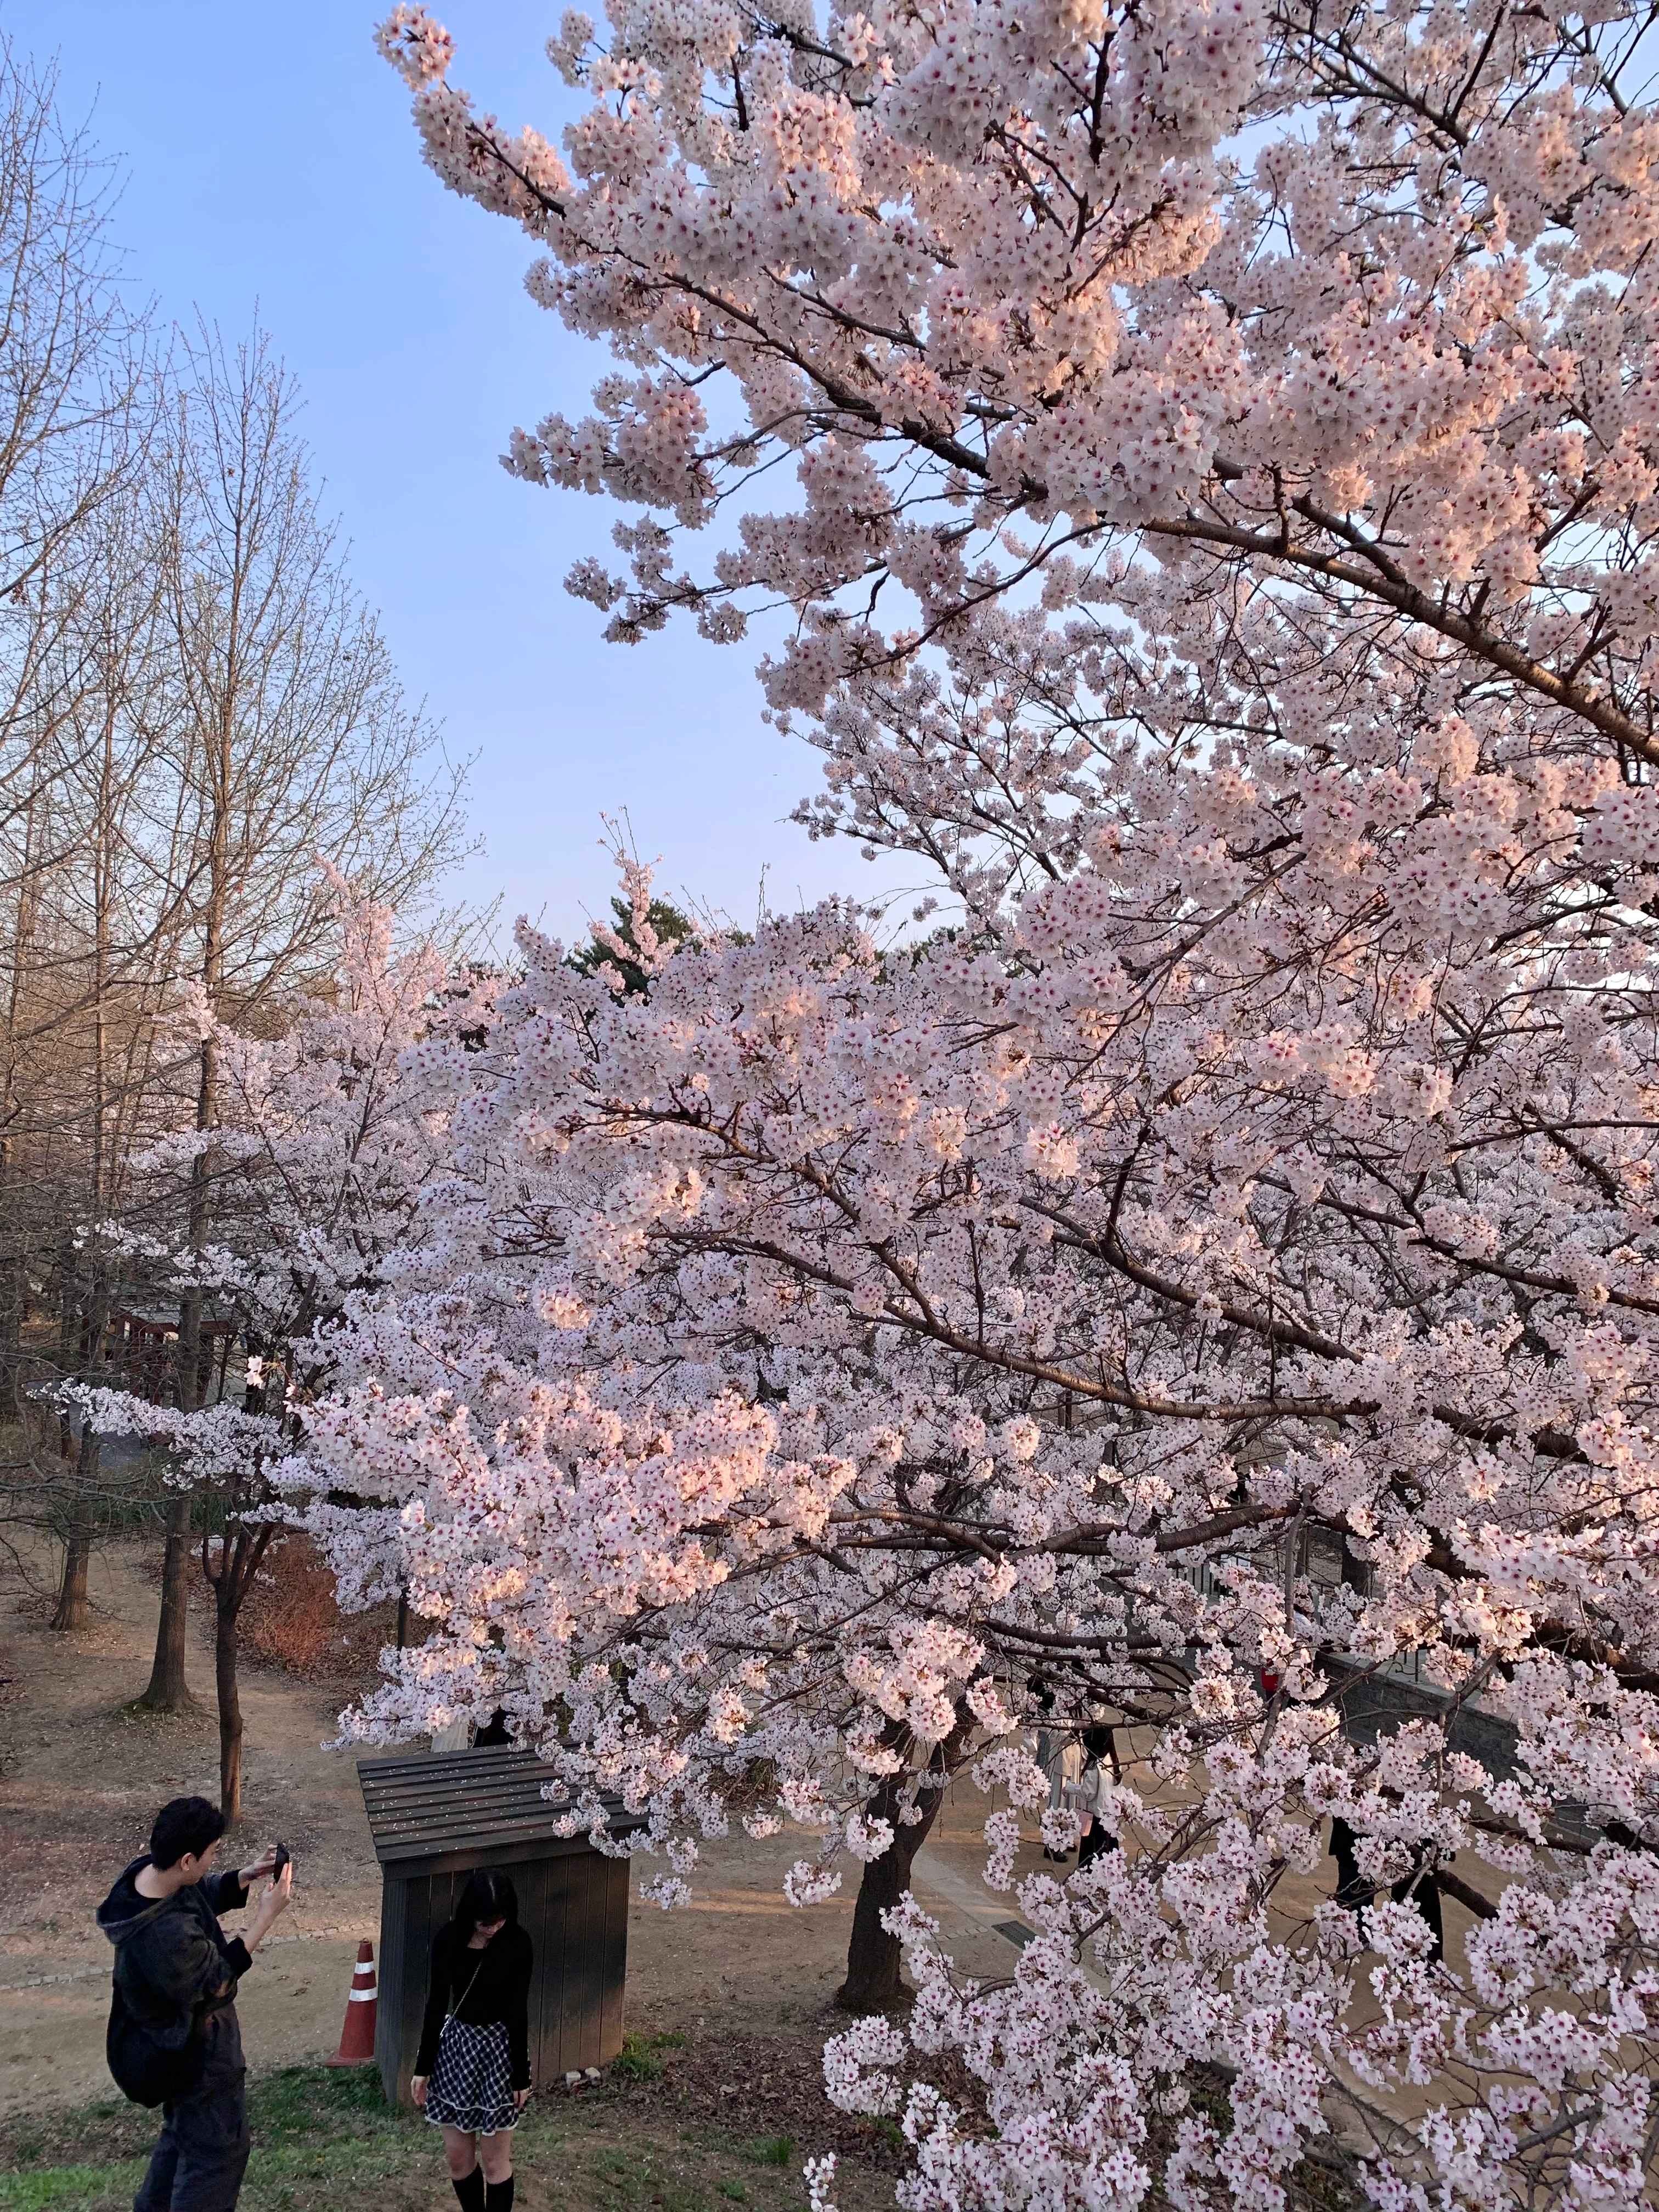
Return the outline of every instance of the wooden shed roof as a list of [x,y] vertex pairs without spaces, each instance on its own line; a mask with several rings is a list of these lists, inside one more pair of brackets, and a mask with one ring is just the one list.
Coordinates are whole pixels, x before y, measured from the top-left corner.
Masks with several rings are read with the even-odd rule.
[[[585,1830],[567,1839],[553,1832],[560,1810],[540,1794],[551,1778],[549,1767],[533,1751],[509,1747],[477,1747],[458,1753],[359,1760],[358,1774],[378,1861],[382,1864],[434,1857],[472,1849],[494,1850],[506,1844],[542,1844],[549,1852],[589,1848]],[[641,1824],[638,1818],[623,1814],[620,1800],[606,1800],[613,1832],[623,1832]]]

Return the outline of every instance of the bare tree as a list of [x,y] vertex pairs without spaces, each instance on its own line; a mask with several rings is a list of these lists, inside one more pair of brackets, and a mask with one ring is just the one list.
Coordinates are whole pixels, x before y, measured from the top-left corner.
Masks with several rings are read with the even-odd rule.
[[[102,557],[95,590],[86,592],[76,644],[90,679],[79,692],[86,723],[77,811],[82,841],[76,875],[82,902],[76,934],[87,1002],[78,1061],[87,1081],[85,1346],[94,1367],[112,1304],[112,1258],[105,1224],[125,1218],[131,1197],[126,1172],[133,1153],[160,1117],[170,1121],[169,1086],[158,1081],[158,1022],[173,1001],[189,908],[179,886],[192,827],[177,769],[168,715],[166,552],[172,515],[150,471],[129,499],[106,507],[94,532]],[[150,1710],[175,1711],[194,1706],[185,1680],[191,1527],[189,1498],[170,1492],[165,1503],[167,1537],[155,1666],[138,1704]]]
[[82,132],[65,126],[58,111],[56,70],[36,66],[0,40],[0,1419],[16,1416],[21,1334],[40,1208],[21,1186],[38,1175],[27,1089],[27,1031],[35,1020],[29,969],[41,942],[45,881],[63,862],[60,835],[69,811],[52,794],[76,757],[67,737],[65,707],[76,688],[73,653],[64,653],[86,576],[81,546],[90,523],[131,481],[140,454],[131,434],[134,402],[144,380],[143,321],[128,314],[108,232],[109,171]]
[[[433,732],[404,702],[378,629],[349,580],[333,529],[321,514],[306,450],[295,434],[296,390],[261,333],[234,349],[205,328],[185,350],[171,465],[173,508],[167,589],[178,691],[179,773],[191,817],[187,973],[215,1012],[248,1011],[314,965],[327,936],[332,903],[318,864],[325,860],[377,896],[400,905],[423,890],[453,850],[457,781],[432,781]],[[188,1206],[191,1243],[206,1243],[214,1154],[204,1144],[192,1171]],[[196,1127],[206,1133],[218,1119],[212,1044],[204,1042],[198,1054]],[[192,1389],[199,1348],[200,1295],[187,1296],[181,1316],[180,1372]]]
[[[54,1384],[108,1381],[108,1324],[123,1303],[175,1301],[178,1342],[166,1389],[188,1411],[207,1388],[203,1321],[215,1231],[219,1069],[191,1003],[257,1024],[327,964],[332,902],[327,866],[402,907],[418,902],[457,848],[459,786],[423,715],[404,701],[377,625],[354,588],[296,424],[298,394],[262,333],[234,347],[203,326],[155,360],[141,318],[128,313],[107,233],[107,171],[85,137],[59,123],[53,79],[0,41],[0,1523],[28,1522],[64,1546],[59,1620],[80,1617],[90,1547],[130,1509],[133,1462],[52,1408]],[[187,1489],[161,1492],[167,1540],[155,1663],[141,1703],[162,1711],[186,1705],[185,1634],[197,1521]],[[154,1166],[155,1139],[193,1132],[185,1165]]]
[[[261,333],[234,349],[205,328],[185,350],[167,464],[169,512],[165,586],[177,781],[187,827],[179,975],[213,1012],[251,1018],[327,957],[334,905],[320,861],[394,904],[418,901],[456,850],[460,779],[443,764],[429,726],[405,705],[377,627],[349,582],[334,531],[320,510],[306,449],[295,433],[296,391]],[[195,1148],[184,1199],[184,1242],[200,1255],[212,1242],[214,1188],[223,1163],[211,1137],[219,1122],[218,1072],[211,1036],[201,1035],[193,1049]],[[168,1708],[183,1700],[188,1499],[172,1504],[156,1656],[143,1703]],[[234,1622],[241,1580],[228,1550],[216,1582],[222,1724],[234,1695]],[[198,1283],[180,1300],[178,1365],[181,1407],[200,1401],[204,1291]]]

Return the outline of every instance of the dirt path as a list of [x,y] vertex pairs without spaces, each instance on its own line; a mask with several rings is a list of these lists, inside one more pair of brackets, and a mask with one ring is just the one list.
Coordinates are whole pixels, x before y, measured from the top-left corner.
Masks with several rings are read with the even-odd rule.
[[[110,1551],[94,1558],[90,1578],[94,1624],[78,1634],[48,1628],[44,1607],[15,1577],[0,1592],[0,1674],[9,1678],[0,1723],[0,2112],[74,2101],[105,2091],[102,2035],[107,2008],[108,1946],[92,1923],[93,1911],[119,1866],[143,1849],[156,1805],[172,1795],[218,1792],[209,1611],[193,1607],[191,1679],[204,1707],[190,1717],[149,1717],[130,1709],[148,1676],[158,1598],[136,1552]],[[244,1679],[248,1842],[281,1832],[307,1874],[288,1921],[259,1970],[260,2001],[246,2009],[247,2039],[254,2063],[285,2060],[334,2047],[339,2022],[324,2023],[348,1981],[358,1936],[377,1933],[379,1884],[351,1761],[322,1748],[343,1698],[252,1668]]]
[[[46,1626],[51,1607],[16,1574],[0,1581],[0,2119],[47,2116],[111,2094],[103,2055],[110,1954],[92,1916],[116,1871],[143,1847],[155,1807],[171,1795],[216,1792],[217,1745],[211,1698],[210,1609],[202,1590],[193,1602],[191,1679],[204,1705],[191,1717],[167,1719],[135,1713],[130,1703],[147,1678],[159,1595],[144,1553],[114,1550],[94,1560],[91,1627],[66,1636]],[[816,2141],[833,2118],[821,2101],[818,2045],[847,2021],[831,2002],[843,1969],[853,1890],[802,1912],[781,1895],[787,1867],[815,1847],[805,1831],[756,1843],[740,1832],[704,1849],[690,1907],[666,1916],[635,1896],[630,1915],[627,2008],[630,2027],[685,2038],[672,2069],[697,2117],[743,2136],[771,2129]],[[313,1685],[265,1666],[245,1667],[246,1857],[278,1834],[291,1845],[296,1869],[294,1907],[246,1982],[238,2004],[251,2065],[261,2069],[325,2057],[337,2043],[359,1937],[379,1938],[380,1885],[351,1754],[325,1749],[353,1684]],[[985,1982],[1010,1974],[1024,1935],[1015,1896],[984,1887],[982,1827],[991,1802],[959,1779],[915,1865],[913,1885],[963,1971]],[[1328,1862],[1311,1875],[1288,1877],[1276,1897],[1277,1912],[1292,1923],[1312,1912],[1334,1879]],[[1468,1916],[1448,1908],[1449,1951],[1457,1964]],[[1019,1875],[1042,1868],[1035,1840],[1020,1854]]]
[[[0,2115],[48,2110],[106,2094],[103,2048],[110,1954],[91,1917],[116,1870],[142,1849],[157,1803],[186,1791],[216,1795],[216,1729],[211,1706],[210,1614],[199,1590],[193,1607],[191,1677],[204,1708],[187,1718],[152,1717],[130,1709],[148,1674],[158,1598],[143,1552],[114,1549],[92,1563],[93,1626],[80,1634],[52,1632],[46,1606],[15,1576],[0,1589]],[[280,1833],[295,1855],[295,1905],[246,1983],[239,2007],[250,2062],[258,2067],[325,2056],[337,2045],[358,1937],[379,1938],[380,1885],[351,1755],[323,1748],[352,1686],[310,1686],[271,1668],[245,1668],[246,1853]],[[780,1892],[784,1870],[813,1843],[804,1832],[755,1843],[740,1833],[706,1850],[692,1907],[667,1916],[635,1898],[630,1926],[627,2016],[641,2028],[750,2033],[837,2025],[830,2001],[842,1975],[852,1907],[850,1893],[803,1912],[788,1907]],[[983,1890],[975,1844],[987,1802],[963,1784],[917,1866],[918,1888],[969,1972],[1006,1974],[1017,1954],[996,1923],[1016,1924],[1014,1903]]]

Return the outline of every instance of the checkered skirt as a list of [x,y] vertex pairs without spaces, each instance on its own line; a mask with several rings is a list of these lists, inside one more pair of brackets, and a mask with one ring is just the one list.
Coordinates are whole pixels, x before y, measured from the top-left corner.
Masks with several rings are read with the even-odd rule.
[[425,2115],[429,2123],[489,2136],[513,2129],[520,2118],[514,2094],[508,2030],[501,2022],[477,2027],[451,2015],[444,2022],[426,2100]]

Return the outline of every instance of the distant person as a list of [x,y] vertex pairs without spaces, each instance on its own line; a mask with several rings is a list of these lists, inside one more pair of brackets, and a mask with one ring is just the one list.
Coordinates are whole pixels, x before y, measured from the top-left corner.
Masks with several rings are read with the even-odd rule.
[[[234,1997],[253,1952],[289,1903],[292,1865],[277,1866],[275,1846],[240,1870],[212,1872],[225,1825],[219,1809],[201,1796],[167,1802],[154,1821],[149,1852],[129,1864],[98,1910],[97,1921],[116,1949],[107,2047],[111,2072],[133,2101],[163,2107],[163,2128],[134,2204],[134,2212],[234,2212],[251,2148],[244,2089],[245,2065]],[[270,1876],[241,1936],[227,1940],[216,1915],[243,1908],[252,1884]]]
[[507,1875],[483,1869],[470,1875],[451,1917],[434,1942],[428,1998],[411,2087],[413,2100],[429,2122],[441,2127],[449,2174],[463,2212],[509,2212],[514,2200],[510,2137],[532,2091],[527,2037],[528,1996],[533,1956],[531,1938],[519,1927],[516,1893]]
[[[1442,1960],[1444,1952],[1443,1923],[1440,1892],[1434,1878],[1436,1855],[1431,1848],[1420,1848],[1413,1869],[1395,1883],[1390,1893],[1395,1902],[1412,1904],[1427,1926],[1431,1937],[1429,1964]],[[1338,1814],[1332,1817],[1331,1851],[1335,1860],[1338,1881],[1334,1901],[1357,1917],[1375,1901],[1376,1887],[1360,1870],[1357,1852],[1358,1837],[1350,1824]]]
[[[1066,1806],[1083,1772],[1084,1757],[1081,1745],[1073,1734],[1047,1726],[1037,1732],[1036,1762],[1048,1777],[1048,1811],[1054,1814]],[[1045,1843],[1044,1859],[1062,1863],[1069,1862],[1070,1850],[1055,1848]]]
[[1116,1767],[1112,1729],[1097,1724],[1085,1730],[1082,1747],[1085,1760],[1080,1779],[1066,1787],[1067,1800],[1080,1814],[1083,1825],[1079,1844],[1078,1865],[1079,1873],[1103,1851],[1118,1849],[1117,1836],[1105,1826],[1104,1814],[1112,1803]]

